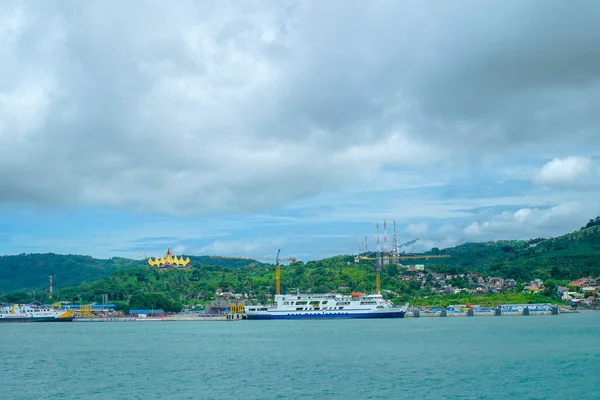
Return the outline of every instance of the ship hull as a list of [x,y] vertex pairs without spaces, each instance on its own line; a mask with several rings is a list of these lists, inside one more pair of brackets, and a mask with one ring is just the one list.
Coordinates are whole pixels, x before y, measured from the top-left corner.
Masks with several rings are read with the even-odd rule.
[[404,318],[405,313],[404,311],[394,312],[363,313],[352,313],[352,312],[336,314],[332,313],[291,313],[279,312],[247,313],[247,319],[251,320],[254,319],[258,320],[279,319],[365,319],[388,318]]
[[0,323],[22,323],[45,322],[72,322],[74,318],[70,317],[65,318],[47,317],[35,317],[33,318],[29,317],[25,317],[21,318],[17,317],[15,318],[0,318]]

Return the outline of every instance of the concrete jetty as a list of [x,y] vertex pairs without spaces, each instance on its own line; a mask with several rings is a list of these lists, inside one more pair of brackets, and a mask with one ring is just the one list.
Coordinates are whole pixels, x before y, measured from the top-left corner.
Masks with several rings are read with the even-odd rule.
[[237,321],[245,319],[245,314],[209,315],[197,315],[176,314],[170,315],[158,317],[109,317],[111,318],[99,317],[75,318],[73,322],[85,322],[89,323],[94,322],[164,322],[187,321]]
[[410,309],[404,317],[475,317],[508,316],[555,315],[565,312],[560,310],[557,305],[543,304],[527,304],[523,305],[515,304],[513,305],[502,305],[492,308],[472,307],[450,308],[440,308],[422,309],[416,308]]

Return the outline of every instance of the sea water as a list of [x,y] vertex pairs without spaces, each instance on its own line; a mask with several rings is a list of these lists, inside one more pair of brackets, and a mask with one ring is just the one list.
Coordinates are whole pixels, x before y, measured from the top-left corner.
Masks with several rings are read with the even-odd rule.
[[427,318],[364,320],[306,320],[174,322],[68,323],[0,324],[0,399],[369,399],[374,398],[405,399],[600,399],[600,312],[591,312],[554,316]]

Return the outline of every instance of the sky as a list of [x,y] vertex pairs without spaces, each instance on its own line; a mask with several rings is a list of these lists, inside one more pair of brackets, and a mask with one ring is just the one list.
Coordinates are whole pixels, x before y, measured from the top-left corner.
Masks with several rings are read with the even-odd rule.
[[375,248],[376,222],[380,224],[382,249],[384,219],[390,248],[394,220],[399,243],[420,239],[401,250],[418,252],[454,246],[464,242],[558,236],[580,228],[600,210],[600,2],[569,3],[558,1],[308,1],[76,1],[8,1],[0,2],[0,254],[45,253],[86,254],[101,258],[162,256],[170,246],[177,254],[273,257],[280,248],[282,256],[308,260],[357,252],[366,236],[369,249]]

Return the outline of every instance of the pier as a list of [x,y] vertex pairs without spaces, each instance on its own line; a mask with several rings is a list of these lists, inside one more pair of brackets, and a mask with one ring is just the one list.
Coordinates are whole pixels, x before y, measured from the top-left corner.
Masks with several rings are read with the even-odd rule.
[[431,308],[427,309],[417,308],[410,309],[404,317],[413,317],[417,318],[424,317],[483,317],[506,316],[521,316],[544,315],[557,315],[567,310],[559,310],[558,305],[542,304],[526,304],[522,305],[514,304],[509,305],[502,305],[491,308],[486,308],[475,306],[468,307],[464,306],[460,307],[452,306],[445,308]]
[[245,314],[197,314],[193,315],[185,314],[175,314],[173,315],[142,317],[107,317],[109,318],[101,317],[88,317],[74,318],[73,322],[154,322],[165,322],[188,321],[239,321],[245,318]]

